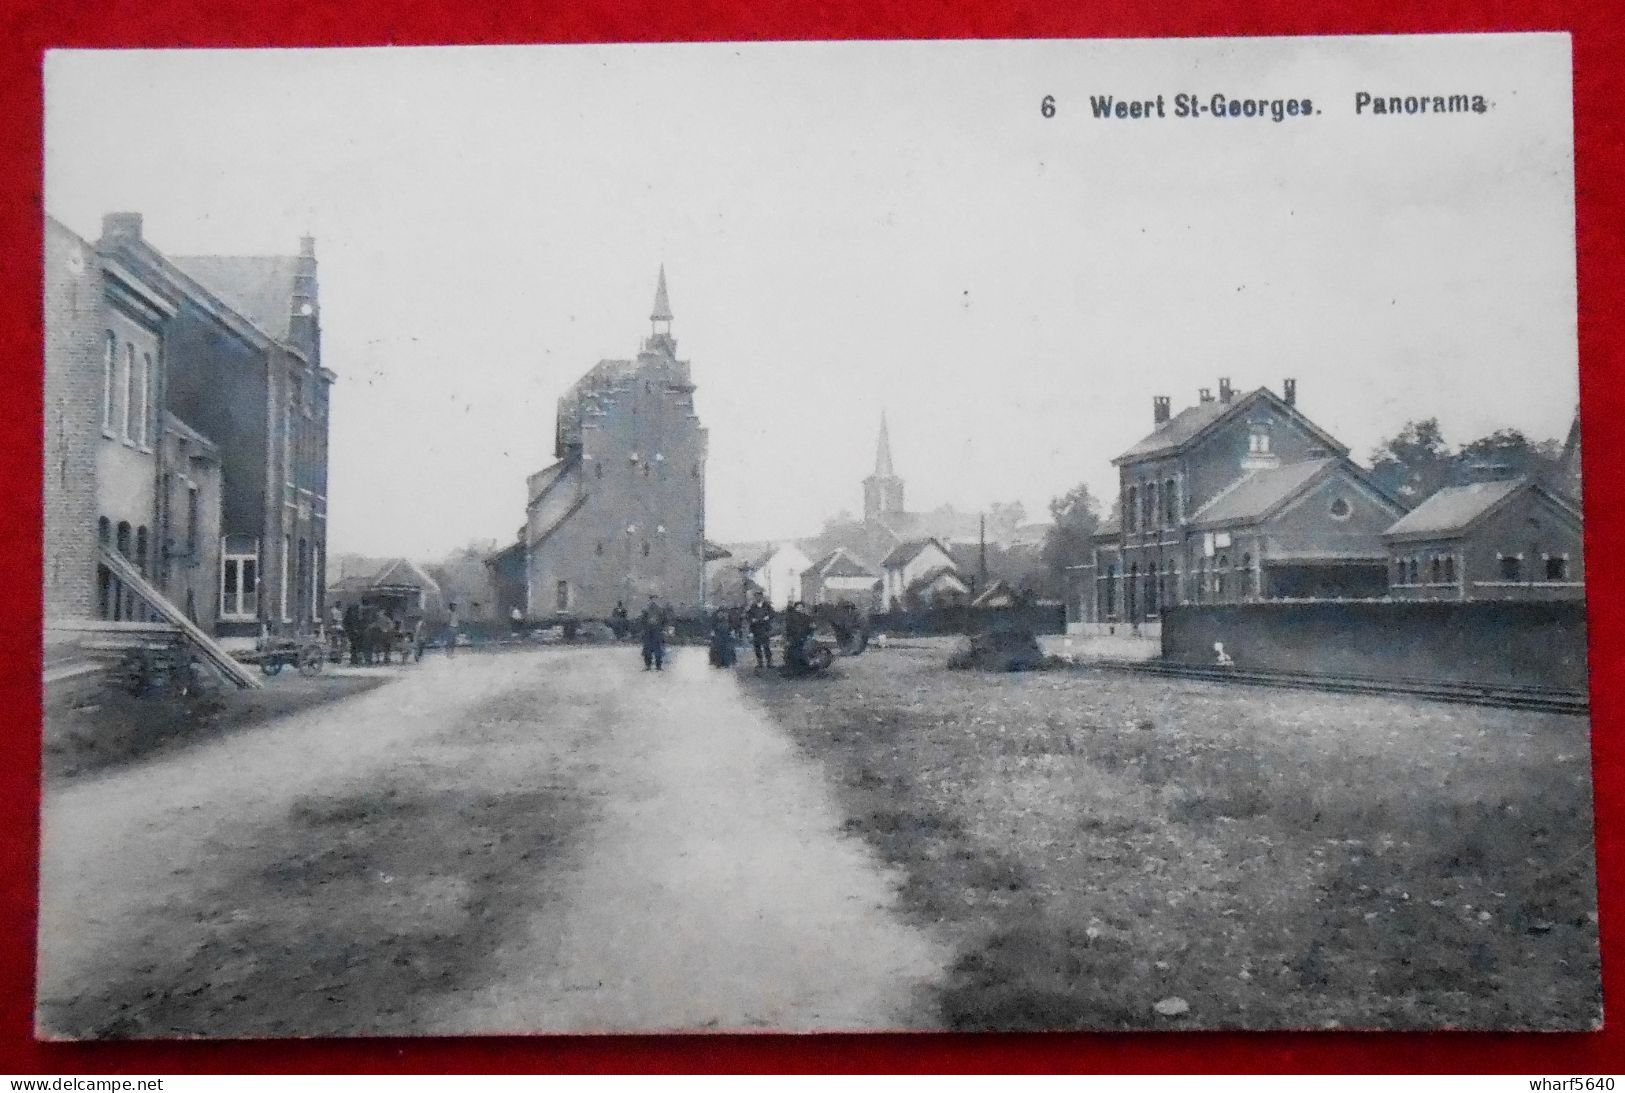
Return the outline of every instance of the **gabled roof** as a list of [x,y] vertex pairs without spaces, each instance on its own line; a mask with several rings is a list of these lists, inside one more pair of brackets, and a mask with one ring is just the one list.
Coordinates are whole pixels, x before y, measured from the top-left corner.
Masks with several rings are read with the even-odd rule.
[[812,570],[819,578],[838,578],[842,577],[861,578],[873,578],[878,577],[877,573],[859,561],[844,549],[838,547],[820,559],[813,565]]
[[955,567],[945,565],[932,568],[908,584],[907,591],[915,592],[928,588],[945,579],[950,580],[961,590],[968,593],[969,588]]
[[440,589],[439,583],[423,569],[415,563],[405,558],[398,558],[386,564],[372,579],[371,585],[376,588],[387,587],[414,587],[438,593]]
[[1220,492],[1191,516],[1190,522],[1197,525],[1255,521],[1261,519],[1297,495],[1339,462],[1335,459],[1324,458],[1251,471]]
[[889,552],[881,563],[882,568],[891,568],[905,566],[928,547],[934,546],[950,557],[947,547],[939,540],[934,538],[913,539],[900,543]]
[[1183,410],[1113,460],[1115,464],[1176,452],[1189,446],[1222,422],[1261,402],[1266,402],[1320,440],[1330,451],[1346,455],[1347,448],[1312,422],[1300,412],[1263,386],[1243,395],[1237,395],[1228,402],[1217,400],[1198,403]]
[[993,580],[978,593],[971,602],[971,606],[982,606],[996,598],[1004,597],[1014,600],[1016,593],[1002,578]]
[[1451,537],[1462,534],[1516,495],[1527,490],[1539,493],[1578,523],[1580,515],[1567,500],[1526,477],[1443,488],[1432,495],[1386,530],[1383,537]]
[[231,308],[274,339],[285,342],[289,339],[295,280],[299,259],[293,256],[171,256],[170,261],[189,276],[210,290]]

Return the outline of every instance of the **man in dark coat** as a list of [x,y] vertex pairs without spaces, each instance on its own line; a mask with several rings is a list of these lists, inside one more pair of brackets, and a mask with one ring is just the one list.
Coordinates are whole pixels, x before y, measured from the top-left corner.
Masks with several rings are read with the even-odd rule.
[[814,621],[801,602],[789,604],[784,615],[785,669],[793,673],[804,673],[810,670],[806,646],[814,630]]
[[767,602],[759,588],[751,592],[751,601],[745,612],[745,622],[750,631],[752,645],[758,668],[772,668],[772,651],[770,642],[775,614],[771,605]]
[[642,641],[641,648],[645,669],[663,670],[666,649],[665,642],[665,633],[668,622],[668,613],[652,593],[645,607],[638,617],[637,624]]
[[359,603],[352,602],[345,608],[343,616],[343,628],[349,649],[349,659],[352,666],[358,665],[362,662],[364,621]]

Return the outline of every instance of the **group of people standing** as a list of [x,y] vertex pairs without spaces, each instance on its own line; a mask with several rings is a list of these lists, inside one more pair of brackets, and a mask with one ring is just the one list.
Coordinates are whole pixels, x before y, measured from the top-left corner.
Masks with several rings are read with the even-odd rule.
[[[742,608],[717,608],[710,616],[709,657],[714,667],[731,667],[736,663],[738,647],[747,636],[759,671],[774,668],[773,634],[782,627],[784,647],[782,664],[787,673],[810,672],[827,665],[819,663],[813,635],[817,622],[804,603],[791,603],[782,614],[776,611],[759,591],[754,591],[748,604]],[[663,671],[667,657],[667,647],[674,620],[672,610],[651,593],[645,606],[634,619],[621,601],[616,604],[607,622],[618,641],[634,635],[638,638],[645,671]]]

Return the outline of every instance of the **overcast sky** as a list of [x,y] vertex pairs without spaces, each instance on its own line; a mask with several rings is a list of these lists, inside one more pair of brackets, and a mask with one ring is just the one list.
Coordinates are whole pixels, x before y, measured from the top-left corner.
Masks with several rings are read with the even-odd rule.
[[[1301,408],[1364,457],[1409,418],[1437,415],[1452,442],[1513,425],[1538,438],[1563,436],[1577,403],[1569,40],[1565,36],[1503,38],[590,46],[281,51],[58,52],[47,58],[46,209],[92,239],[106,210],[141,211],[149,240],[168,253],[291,253],[306,230],[317,236],[326,364],[338,374],[332,422],[330,550],[433,557],[475,538],[509,538],[523,519],[525,475],[550,462],[556,397],[599,358],[632,356],[647,327],[657,265],[666,263],[680,355],[692,361],[698,410],[710,433],[708,536],[725,541],[807,534],[838,509],[858,510],[883,407],[911,508],[1021,500],[1033,516],[1078,481],[1112,491],[1111,458],[1150,429],[1152,395],[1170,394],[1176,411],[1225,374],[1242,390],[1296,376]],[[1312,118],[1094,120],[1089,95],[1172,99],[1179,92],[1313,100]],[[1355,117],[1358,90],[1381,95],[1481,93],[1494,105],[1483,115]]]

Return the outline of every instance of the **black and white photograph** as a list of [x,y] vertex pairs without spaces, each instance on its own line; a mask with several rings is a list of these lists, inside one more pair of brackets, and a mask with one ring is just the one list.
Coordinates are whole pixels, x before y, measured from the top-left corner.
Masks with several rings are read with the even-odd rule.
[[1547,33],[1297,38],[791,42],[363,48],[50,50],[44,58],[42,771],[35,1032],[45,1040],[865,1031],[1599,1029],[1602,1018],[1586,643],[1570,37]]

